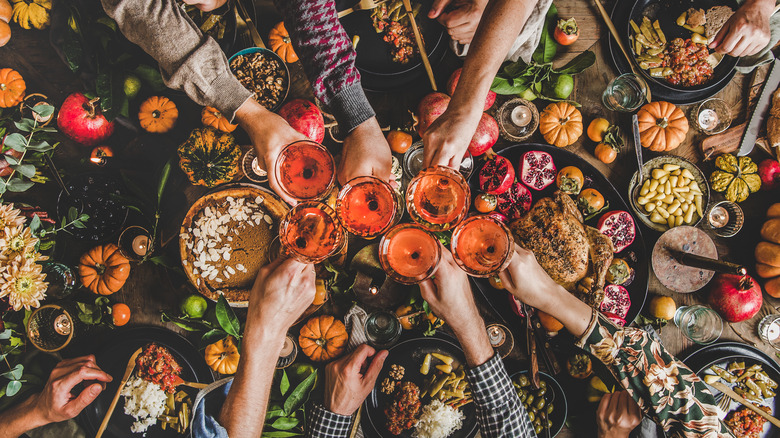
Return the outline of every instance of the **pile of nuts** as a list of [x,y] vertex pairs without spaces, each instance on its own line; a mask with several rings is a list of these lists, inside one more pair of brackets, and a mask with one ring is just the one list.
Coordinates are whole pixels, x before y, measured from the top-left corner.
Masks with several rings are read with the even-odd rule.
[[237,56],[230,63],[231,70],[242,85],[249,90],[254,92],[254,99],[269,110],[275,108],[285,96],[285,92],[288,86],[288,73],[280,61],[272,56],[259,52]]
[[[214,207],[207,206],[185,233],[180,234],[180,238],[184,241],[188,250],[192,252],[195,259],[192,272],[196,277],[196,286],[200,286],[201,278],[219,283],[228,279],[238,271],[246,273],[246,269],[241,263],[235,266],[225,265],[220,269],[216,264],[230,261],[232,250],[231,244],[233,237],[227,235],[229,229],[240,231],[248,226],[259,226],[264,223],[272,228],[274,220],[259,207],[265,198],[258,196],[254,201],[243,198],[228,197],[220,204]],[[188,261],[184,260],[185,266]]]

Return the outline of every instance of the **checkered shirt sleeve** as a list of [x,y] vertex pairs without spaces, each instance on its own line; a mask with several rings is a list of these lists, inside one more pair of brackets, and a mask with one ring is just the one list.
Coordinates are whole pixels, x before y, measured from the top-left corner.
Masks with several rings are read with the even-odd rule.
[[519,397],[516,392],[500,357],[496,354],[484,364],[466,371],[466,377],[470,385],[477,412],[477,418],[480,428],[481,435],[486,438],[498,437],[507,438],[536,438],[533,427]]
[[329,411],[319,404],[316,404],[311,413],[309,425],[306,436],[314,438],[347,438],[349,435],[353,417],[349,416],[340,415]]

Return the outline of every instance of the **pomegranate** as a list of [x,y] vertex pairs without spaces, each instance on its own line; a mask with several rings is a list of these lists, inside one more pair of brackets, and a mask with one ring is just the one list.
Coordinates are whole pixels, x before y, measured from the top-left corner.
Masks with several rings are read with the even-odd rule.
[[[462,69],[463,68],[459,68],[453,72],[448,81],[447,86],[447,94],[453,96],[461,75]],[[483,111],[487,111],[491,107],[495,101],[496,97],[496,92],[489,90],[485,100]]]
[[599,307],[600,312],[612,314],[622,319],[625,318],[631,305],[631,300],[627,289],[622,286],[616,285],[609,285],[604,288],[604,298]]
[[510,161],[504,157],[497,155],[487,161],[480,171],[479,178],[480,189],[489,194],[497,195],[506,192],[515,180],[515,171]]
[[113,121],[109,122],[102,113],[98,105],[99,99],[97,98],[90,100],[81,93],[73,93],[66,98],[61,107],[57,117],[57,124],[61,132],[73,140],[86,146],[93,146],[106,140],[113,134],[115,126]]
[[440,116],[445,112],[450,101],[450,97],[443,93],[438,92],[434,92],[425,96],[420,102],[418,106],[418,122],[417,129],[420,136],[422,136],[429,126]]
[[531,192],[523,185],[519,182],[515,182],[508,190],[498,196],[498,211],[510,220],[517,219],[530,210],[532,199]]
[[763,303],[762,291],[758,283],[748,275],[742,276],[730,274],[717,274],[711,284],[709,296],[709,304],[715,310],[728,322],[740,322],[751,318],[758,313]]
[[522,302],[518,300],[515,296],[511,294],[507,294],[510,304],[512,311],[516,314],[521,317],[525,317],[525,313],[523,311]]
[[620,252],[632,244],[636,236],[635,222],[628,212],[619,210],[606,213],[599,220],[597,226],[600,232],[610,238],[613,244],[615,253]]
[[616,325],[620,327],[624,327],[626,324],[626,320],[614,314],[610,313],[604,313],[604,317],[605,316],[612,322]]
[[483,112],[475,133],[468,147],[468,150],[472,156],[477,156],[481,155],[491,148],[498,141],[499,131],[498,124],[494,118],[488,114]]
[[762,182],[761,188],[767,190],[772,190],[780,188],[780,161],[773,159],[765,159],[758,165],[758,172]]
[[557,171],[550,154],[540,151],[531,151],[525,153],[522,158],[520,165],[521,172],[520,177],[521,181],[531,188],[537,190],[542,190],[556,181]]
[[318,107],[310,101],[303,99],[293,99],[282,106],[278,112],[279,115],[285,119],[292,128],[314,141],[320,143],[323,141],[325,132],[324,125],[324,119],[322,113]]
[[509,220],[508,219],[504,214],[497,212],[493,211],[487,215],[496,219],[505,224],[508,224]]

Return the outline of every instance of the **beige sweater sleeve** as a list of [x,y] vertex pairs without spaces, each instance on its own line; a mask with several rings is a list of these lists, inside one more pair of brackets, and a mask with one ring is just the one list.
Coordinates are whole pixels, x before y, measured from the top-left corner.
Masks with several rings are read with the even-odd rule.
[[185,92],[192,100],[201,105],[214,106],[232,119],[236,110],[252,95],[231,73],[226,57],[217,43],[211,38],[202,34],[174,0],[102,0],[103,6],[109,16],[115,20],[126,38],[139,46],[158,62],[163,79],[168,87]]

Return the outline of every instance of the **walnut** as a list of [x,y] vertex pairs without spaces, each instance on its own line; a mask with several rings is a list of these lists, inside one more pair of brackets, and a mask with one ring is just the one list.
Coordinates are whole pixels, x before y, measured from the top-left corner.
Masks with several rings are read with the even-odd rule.
[[395,364],[393,364],[389,373],[389,376],[395,380],[398,381],[402,380],[404,376],[405,370],[405,368],[399,365]]

